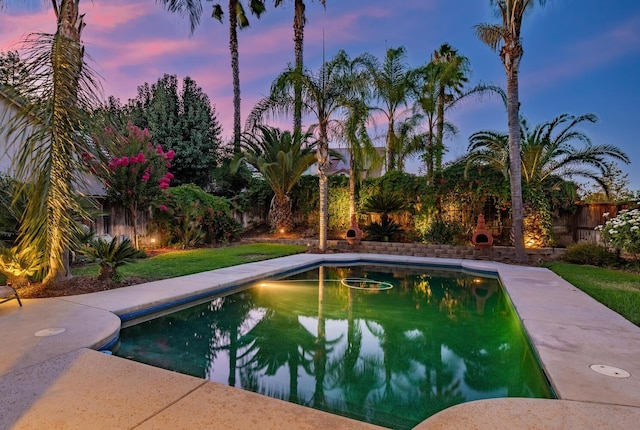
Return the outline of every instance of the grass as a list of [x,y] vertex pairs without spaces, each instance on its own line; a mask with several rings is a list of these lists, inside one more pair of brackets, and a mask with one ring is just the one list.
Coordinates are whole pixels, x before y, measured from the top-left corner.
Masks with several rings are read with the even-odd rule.
[[[277,244],[260,243],[216,248],[208,248],[188,250],[179,250],[161,254],[151,258],[139,260],[135,263],[122,266],[117,270],[125,277],[136,277],[152,279],[163,279],[186,275],[237,265],[305,252],[308,249],[304,246]],[[72,269],[72,274],[76,276],[98,276],[98,265],[91,265]]]
[[591,266],[562,263],[549,263],[548,268],[578,288],[640,327],[640,274]]

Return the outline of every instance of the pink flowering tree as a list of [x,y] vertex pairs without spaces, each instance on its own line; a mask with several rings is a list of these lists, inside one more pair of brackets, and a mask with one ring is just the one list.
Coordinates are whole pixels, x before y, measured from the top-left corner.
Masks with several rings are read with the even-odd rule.
[[129,213],[133,231],[133,245],[138,248],[137,220],[139,208],[147,209],[154,198],[164,190],[169,188],[173,175],[169,170],[175,154],[173,150],[165,152],[160,144],[154,145],[151,141],[151,135],[147,129],[141,129],[129,122],[124,136],[116,134],[113,130],[108,128],[101,137],[111,144],[112,150],[111,157],[103,174],[108,197],[113,201],[121,204]]

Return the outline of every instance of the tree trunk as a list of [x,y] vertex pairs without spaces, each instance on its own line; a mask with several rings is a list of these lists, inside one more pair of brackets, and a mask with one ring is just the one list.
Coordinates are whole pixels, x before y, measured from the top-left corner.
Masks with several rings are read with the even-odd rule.
[[272,200],[269,214],[270,224],[272,228],[277,232],[290,232],[293,228],[293,223],[290,198],[286,195],[280,196],[274,195]]
[[527,261],[527,259],[524,243],[523,204],[520,141],[519,102],[518,74],[519,64],[522,53],[521,49],[517,46],[504,46],[505,51],[510,51],[503,57],[507,78],[507,102],[508,124],[510,169],[510,182],[512,206],[512,229],[515,251],[516,262],[523,263]]
[[444,121],[444,113],[445,93],[445,89],[443,84],[439,84],[436,112],[437,119],[436,126],[435,156],[435,171],[440,173],[442,166],[442,160],[444,149],[443,141]]
[[353,150],[350,150],[350,157],[349,164],[350,162],[349,186],[349,219],[356,215],[356,176],[358,173],[356,169]]
[[388,129],[386,137],[386,150],[387,154],[386,165],[387,163],[386,170],[388,172],[395,169],[395,138],[394,125],[395,127],[393,116],[390,116],[388,123]]
[[316,151],[318,163],[319,191],[319,249],[322,251],[326,250],[327,234],[328,204],[328,180],[327,175],[328,167],[328,157],[329,153],[327,131],[327,125],[325,121],[322,121],[320,125],[320,137]]
[[231,64],[233,79],[233,95],[234,117],[234,152],[238,152],[240,148],[241,122],[241,105],[240,88],[239,67],[238,48],[237,25],[237,5],[239,0],[229,0],[229,45],[231,57]]
[[[304,38],[305,14],[305,5],[303,0],[295,0],[295,12],[293,25],[294,33],[295,61],[296,69],[301,73],[303,69],[303,54]],[[302,124],[302,87],[297,80],[294,84],[294,133],[301,132]]]
[[[68,248],[69,239],[63,236],[69,231],[67,224],[71,222],[67,213],[70,209],[59,203],[69,200],[72,195],[72,174],[69,170],[67,160],[72,156],[67,145],[58,136],[65,136],[69,118],[64,115],[54,115],[53,129],[51,141],[52,163],[49,182],[55,182],[49,189],[47,199],[47,224],[48,230],[47,243],[49,266],[48,272],[42,282],[46,284],[56,280],[68,279],[70,275]],[[79,13],[77,0],[62,0],[59,5],[53,0],[54,9],[57,19],[57,29],[51,55],[53,78],[54,113],[66,113],[68,106],[76,105],[79,81],[83,63],[83,50],[80,40],[81,31],[85,25]],[[70,90],[63,87],[69,83],[67,76],[73,76],[74,85]]]
[[132,204],[129,208],[133,231],[133,237],[131,241],[131,242],[136,249],[139,249],[138,245],[137,217],[138,213],[136,204]]

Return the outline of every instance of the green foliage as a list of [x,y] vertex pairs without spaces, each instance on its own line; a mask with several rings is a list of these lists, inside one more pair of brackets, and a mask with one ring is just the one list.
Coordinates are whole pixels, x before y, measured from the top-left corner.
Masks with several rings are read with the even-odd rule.
[[347,186],[337,187],[339,186],[329,187],[328,206],[328,227],[332,230],[342,232],[346,231],[350,227],[349,208],[349,191]]
[[614,266],[619,263],[619,259],[615,254],[611,252],[604,246],[591,242],[579,242],[568,247],[563,259],[566,262],[574,264],[583,264],[604,267]]
[[97,263],[100,268],[99,279],[110,279],[115,282],[120,282],[122,278],[117,269],[122,266],[134,262],[137,258],[141,258],[145,254],[133,247],[129,239],[126,239],[121,242],[117,238],[113,238],[110,242],[100,238],[96,238],[83,248],[82,252],[88,257],[89,261]]
[[637,208],[632,210],[621,210],[615,218],[608,219],[608,213],[604,214],[606,220],[605,224],[595,228],[601,232],[604,242],[610,247],[630,253],[637,259],[640,252],[640,209]]
[[209,187],[213,172],[218,164],[218,150],[221,145],[221,127],[217,119],[216,112],[208,97],[192,78],[188,76],[182,80],[182,92],[178,92],[178,81],[176,76],[166,74],[153,85],[146,83],[138,87],[138,96],[122,107],[118,100],[111,99],[106,111],[123,125],[130,121],[138,127],[149,130],[155,141],[167,151],[173,150],[176,156],[172,161],[172,171],[175,176],[175,184],[193,183],[201,187]]
[[16,195],[21,187],[14,180],[7,176],[0,174],[0,245],[5,241],[14,241],[17,237],[19,229],[19,220],[27,205],[24,194]]
[[158,232],[165,243],[178,243],[185,247],[195,246],[200,243],[225,243],[236,239],[242,229],[232,216],[230,202],[225,198],[211,195],[195,185],[188,184],[173,188],[165,195],[153,204],[153,219],[150,227],[152,231]]
[[32,91],[28,88],[33,85],[33,81],[30,78],[30,73],[28,68],[24,61],[20,57],[18,51],[14,50],[7,51],[0,51],[0,86],[4,85],[11,87],[19,94],[26,94]]
[[19,288],[29,283],[29,278],[33,276],[43,268],[44,262],[42,257],[42,253],[33,247],[26,247],[21,249],[18,247],[0,248],[0,274],[2,274],[7,278],[7,282],[12,284],[13,288]]
[[382,219],[380,223],[376,222],[373,222],[365,226],[363,230],[366,233],[365,240],[371,241],[392,242],[400,240],[401,237],[404,232],[400,225],[393,220],[386,218],[388,219]]
[[400,195],[382,191],[381,193],[372,195],[364,201],[361,209],[365,212],[381,214],[383,218],[389,214],[404,211],[408,208],[406,200]]
[[422,240],[427,243],[436,244],[444,244],[455,245],[469,242],[470,237],[469,232],[460,222],[454,221],[445,221],[442,217],[436,216],[430,222],[423,236]]
[[107,187],[107,194],[110,199],[131,210],[132,214],[139,208],[145,208],[164,189],[168,188],[173,175],[168,170],[175,155],[173,151],[164,152],[162,146],[151,144],[151,135],[147,129],[142,130],[129,122],[126,129],[126,136],[120,136],[111,129],[106,129],[103,135],[97,138],[104,142],[109,142],[113,148],[110,161],[106,170],[95,170],[102,176]]

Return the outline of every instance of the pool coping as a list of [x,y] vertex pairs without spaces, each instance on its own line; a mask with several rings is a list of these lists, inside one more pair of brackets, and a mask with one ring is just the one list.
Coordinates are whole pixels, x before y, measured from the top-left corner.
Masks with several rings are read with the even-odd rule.
[[[157,310],[173,304],[187,305],[212,294],[229,292],[235,286],[280,273],[284,270],[293,271],[322,264],[375,262],[412,265],[428,265],[497,275],[504,286],[549,380],[559,399],[567,401],[595,403],[620,407],[640,408],[640,364],[636,358],[640,347],[640,328],[631,323],[548,270],[543,268],[511,265],[486,261],[370,254],[299,254],[108,291],[54,299],[39,299],[26,301],[25,308],[55,309],[55,326],[67,327],[67,331],[49,342],[31,339],[38,323],[26,324],[30,338],[19,341],[22,336],[17,331],[13,341],[28,345],[18,349],[19,359],[4,347],[0,353],[0,358],[7,354],[9,365],[0,366],[0,382],[12,374],[83,348],[99,349],[114,340],[120,329],[120,320],[114,315],[137,318],[150,308]],[[0,308],[0,327],[28,314],[5,305]],[[604,365],[630,372],[630,377],[624,378],[606,376],[591,370],[592,365]],[[78,313],[85,323],[78,329]],[[45,326],[52,326],[50,318]]]

